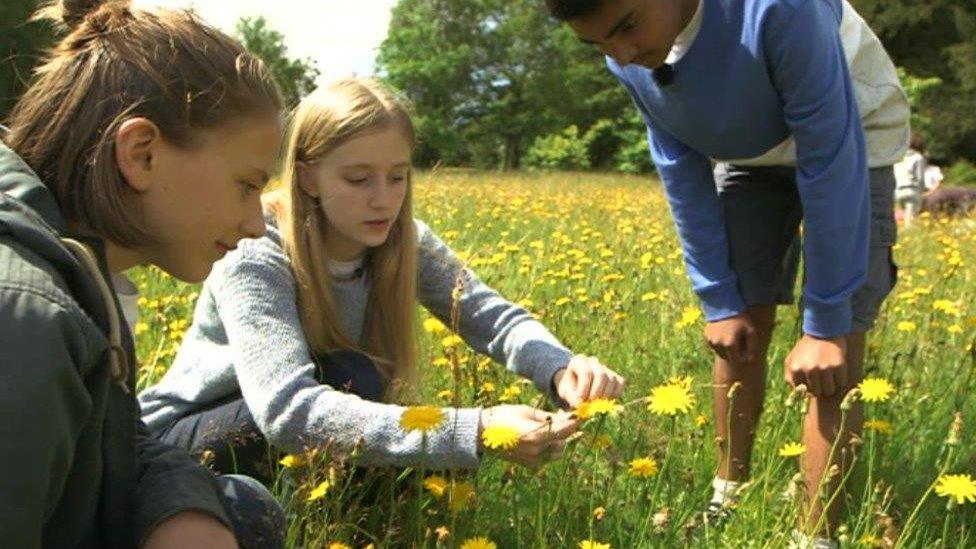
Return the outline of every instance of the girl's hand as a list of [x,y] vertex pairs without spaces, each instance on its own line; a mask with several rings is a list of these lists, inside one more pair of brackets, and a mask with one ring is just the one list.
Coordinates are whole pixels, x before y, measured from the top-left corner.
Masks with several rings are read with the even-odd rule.
[[519,440],[514,448],[507,450],[494,450],[502,459],[525,466],[536,466],[561,458],[566,444],[566,438],[577,431],[579,423],[574,416],[566,412],[550,413],[524,405],[500,405],[482,410],[479,431],[479,445],[483,446],[480,433],[485,429],[492,426],[501,426],[515,429],[519,434]]
[[599,398],[617,399],[621,396],[626,384],[625,379],[614,371],[601,364],[597,358],[581,355],[576,355],[570,361],[565,369],[557,371],[553,379],[556,389],[556,394],[566,402],[571,408],[575,408],[584,401],[589,401]]
[[142,547],[146,549],[237,549],[238,545],[234,534],[222,523],[209,515],[194,511],[185,511],[172,516],[158,524],[150,533]]

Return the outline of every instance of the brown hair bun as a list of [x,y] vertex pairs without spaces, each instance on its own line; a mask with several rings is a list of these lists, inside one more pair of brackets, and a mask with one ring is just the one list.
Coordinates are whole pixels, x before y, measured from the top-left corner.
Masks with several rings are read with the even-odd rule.
[[[32,19],[39,20],[46,20],[65,30],[72,31],[76,29],[92,15],[100,11],[104,8],[109,8],[107,15],[124,13],[128,11],[129,5],[129,0],[57,0],[46,5],[36,12]],[[97,26],[104,26],[109,18],[104,17],[99,19]]]

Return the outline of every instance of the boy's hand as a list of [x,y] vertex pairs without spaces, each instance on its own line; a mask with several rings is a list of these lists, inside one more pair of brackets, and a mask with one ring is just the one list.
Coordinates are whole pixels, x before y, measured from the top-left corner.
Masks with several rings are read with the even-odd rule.
[[708,344],[719,357],[734,364],[739,364],[752,361],[755,357],[759,344],[758,334],[752,322],[746,314],[743,313],[726,319],[707,323],[705,329],[705,337]]
[[572,408],[577,407],[580,403],[600,398],[616,399],[620,397],[626,384],[625,379],[614,371],[601,364],[597,358],[581,355],[576,355],[571,359],[566,368],[557,371],[553,378],[557,396],[561,398]]
[[499,457],[508,461],[525,466],[537,466],[561,458],[567,442],[566,438],[578,430],[579,422],[573,415],[566,412],[550,413],[524,405],[499,405],[490,408],[482,409],[479,428],[479,445],[483,445],[480,434],[485,429],[493,425],[509,427],[519,431],[519,442],[514,448],[498,452]]
[[846,338],[842,337],[822,339],[805,334],[795,346],[785,361],[785,380],[792,386],[806,384],[809,393],[817,397],[827,397],[846,389],[848,382],[848,373],[846,359]]
[[195,511],[184,511],[172,516],[159,524],[151,531],[143,546],[144,549],[237,549],[238,545],[234,534],[222,523],[209,515]]

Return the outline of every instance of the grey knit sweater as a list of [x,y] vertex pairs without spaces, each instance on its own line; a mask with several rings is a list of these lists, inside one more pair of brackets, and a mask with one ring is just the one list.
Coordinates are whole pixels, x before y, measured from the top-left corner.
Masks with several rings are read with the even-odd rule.
[[[419,464],[424,453],[420,434],[403,432],[399,427],[402,406],[367,401],[318,383],[314,377],[315,366],[303,334],[296,302],[296,285],[277,230],[271,225],[263,238],[242,241],[237,249],[218,262],[203,287],[190,328],[172,367],[160,382],[139,396],[146,424],[155,432],[219,399],[240,391],[260,429],[272,445],[291,453],[330,443],[348,451],[360,443],[359,464],[408,466]],[[547,329],[522,308],[506,300],[470,272],[460,298],[459,335],[475,350],[505,364],[507,369],[532,380],[538,389],[551,395],[553,374],[568,363],[572,355]],[[453,287],[462,265],[453,252],[423,223],[418,220],[418,300],[436,317],[449,326]],[[477,468],[479,408],[445,409],[447,420],[440,429],[427,435],[425,464],[434,468]],[[367,277],[333,284],[333,293],[344,331],[353,341],[359,340],[369,288]]]

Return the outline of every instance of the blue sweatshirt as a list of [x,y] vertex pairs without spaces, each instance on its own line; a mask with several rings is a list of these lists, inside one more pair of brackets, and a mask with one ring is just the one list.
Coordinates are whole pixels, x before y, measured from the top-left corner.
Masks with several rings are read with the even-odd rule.
[[834,337],[848,333],[851,326],[851,296],[866,279],[869,236],[869,199],[868,168],[864,133],[839,33],[844,4],[839,0],[702,0],[706,4],[699,34],[687,53],[674,64],[675,78],[669,86],[657,86],[649,69],[636,65],[621,66],[608,57],[607,65],[629,91],[647,124],[651,155],[659,171],[684,250],[687,270],[709,322],[730,317],[746,310],[729,259],[723,212],[709,161],[758,157],[792,136],[796,143],[797,185],[802,204],[806,274],[803,295],[804,332],[819,337]]

